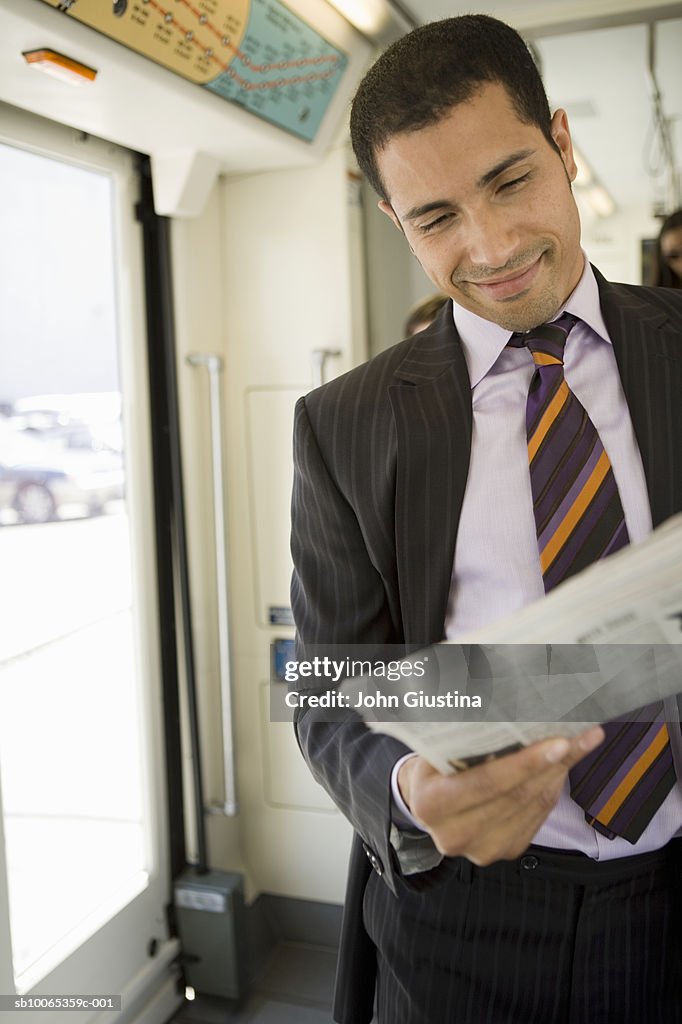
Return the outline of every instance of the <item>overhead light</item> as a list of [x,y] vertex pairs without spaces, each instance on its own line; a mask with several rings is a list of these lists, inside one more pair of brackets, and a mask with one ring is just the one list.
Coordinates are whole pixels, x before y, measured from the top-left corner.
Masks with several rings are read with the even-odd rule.
[[595,174],[581,151],[573,143],[573,155],[577,169],[577,173],[573,183],[574,187],[587,201],[596,215],[603,218],[611,217],[617,208],[614,200]]
[[593,178],[592,172],[587,162],[575,145],[573,147],[573,155],[577,169],[577,174],[573,184],[579,188],[588,186],[591,182]]
[[94,81],[97,75],[96,70],[71,58],[50,49],[38,49],[23,52],[23,57],[30,66],[72,84],[81,84],[85,82]]
[[370,36],[381,33],[386,27],[391,19],[391,13],[385,0],[327,0],[331,5],[344,17],[361,32]]
[[586,190],[586,197],[588,201],[597,215],[605,218],[611,216],[615,211],[615,202],[603,186],[595,183]]

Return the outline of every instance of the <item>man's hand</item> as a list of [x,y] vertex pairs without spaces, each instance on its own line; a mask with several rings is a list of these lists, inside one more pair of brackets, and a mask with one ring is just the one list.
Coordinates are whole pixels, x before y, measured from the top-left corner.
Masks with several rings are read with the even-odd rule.
[[514,859],[523,853],[557,801],[569,769],[604,740],[604,731],[596,726],[572,739],[554,738],[536,743],[520,751],[452,775],[442,775],[420,756],[411,757],[400,766],[397,780],[401,795],[414,817],[431,836],[438,850],[446,856],[464,856],[477,865],[484,866],[501,859]]

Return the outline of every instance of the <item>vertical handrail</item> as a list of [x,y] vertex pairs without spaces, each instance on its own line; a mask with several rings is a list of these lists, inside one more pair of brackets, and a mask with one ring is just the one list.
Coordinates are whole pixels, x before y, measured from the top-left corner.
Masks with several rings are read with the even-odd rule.
[[329,358],[337,357],[342,354],[340,350],[325,348],[319,348],[311,351],[311,371],[312,387],[316,388],[320,386],[324,383],[324,371],[326,363]]
[[187,363],[193,367],[204,366],[209,373],[212,469],[218,623],[220,683],[224,778],[224,801],[222,805],[213,805],[212,809],[220,811],[227,816],[235,816],[238,810],[236,779],[236,760],[235,755],[233,701],[230,658],[228,579],[228,564],[224,491],[222,416],[221,390],[220,385],[223,359],[216,353],[195,353],[187,356]]

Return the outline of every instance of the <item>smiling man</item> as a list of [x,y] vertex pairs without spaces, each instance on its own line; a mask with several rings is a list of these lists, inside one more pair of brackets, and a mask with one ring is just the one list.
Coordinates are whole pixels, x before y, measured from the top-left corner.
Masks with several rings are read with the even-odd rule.
[[[352,105],[351,135],[360,166],[432,282],[451,299],[428,329],[300,400],[296,412],[292,601],[301,645],[401,644],[408,651],[460,636],[530,603],[595,561],[635,541],[682,507],[682,478],[676,468],[682,437],[682,298],[674,292],[607,283],[581,251],[579,216],[570,186],[576,172],[566,112],[550,112],[540,77],[525,43],[512,29],[486,16],[466,16],[424,26],[393,45],[368,72]],[[369,732],[354,715],[334,720],[310,706],[297,712],[297,735],[308,764],[355,828],[337,985],[335,1020],[363,1024],[375,1015],[380,1024],[529,1024],[533,1022],[641,1024],[682,1019],[680,868],[682,802],[673,758],[680,725],[663,721],[657,708],[642,709],[641,721],[594,727],[572,741],[553,739],[446,778],[392,738]]]
[[390,196],[378,205],[403,232],[428,276],[455,301],[476,314],[513,331],[524,331],[552,317],[580,280],[585,261],[579,245],[580,226],[570,184],[576,173],[565,112],[557,111],[550,123],[553,146],[549,144],[536,125],[520,122],[505,85],[486,82],[466,101],[446,113],[437,123],[392,137],[377,156],[382,181],[390,182]]

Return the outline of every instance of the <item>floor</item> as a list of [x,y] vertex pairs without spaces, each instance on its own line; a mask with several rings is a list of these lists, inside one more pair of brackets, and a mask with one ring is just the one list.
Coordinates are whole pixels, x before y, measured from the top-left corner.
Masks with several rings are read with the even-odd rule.
[[219,998],[201,997],[184,1005],[168,1024],[332,1024],[331,1008],[336,958],[336,950],[290,942],[282,942],[275,947],[265,966],[253,980],[251,994],[240,1008]]

